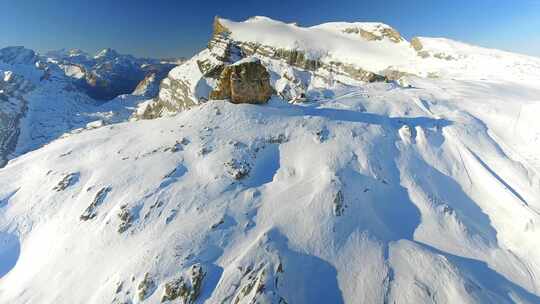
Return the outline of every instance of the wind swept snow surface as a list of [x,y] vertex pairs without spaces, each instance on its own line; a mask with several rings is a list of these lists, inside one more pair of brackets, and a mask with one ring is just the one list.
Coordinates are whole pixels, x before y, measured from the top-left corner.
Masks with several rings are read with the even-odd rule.
[[[2,256],[9,257],[2,265],[1,298],[4,303],[25,302],[55,303],[74,302],[98,303],[131,300],[138,303],[137,286],[148,272],[156,286],[144,301],[159,303],[166,283],[193,265],[201,265],[206,273],[199,302],[228,303],[235,299],[284,299],[289,303],[312,303],[324,298],[326,303],[427,302],[539,303],[540,250],[538,231],[540,203],[538,168],[510,158],[490,133],[497,133],[459,107],[461,99],[438,99],[436,89],[402,89],[389,83],[337,90],[334,100],[300,106],[273,100],[268,106],[236,105],[220,101],[209,102],[175,117],[113,125],[58,140],[43,148],[17,158],[0,171],[1,205]],[[457,82],[439,84],[466,89],[472,107],[485,101],[472,98],[477,91]],[[246,295],[241,286],[269,278],[264,289]],[[129,225],[119,234],[124,210],[129,213]],[[418,81],[418,87],[434,86],[434,82]],[[93,218],[80,220],[90,207]],[[77,177],[66,183],[69,174]],[[233,172],[246,169],[241,176]]]

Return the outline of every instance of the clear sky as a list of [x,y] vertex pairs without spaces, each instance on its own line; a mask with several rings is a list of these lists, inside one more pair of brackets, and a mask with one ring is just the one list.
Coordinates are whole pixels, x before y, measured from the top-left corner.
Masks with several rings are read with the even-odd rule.
[[408,39],[415,36],[431,36],[446,37],[483,46],[508,50],[540,57],[540,0],[410,0],[406,1],[362,0],[272,0],[268,1],[256,0],[235,1],[231,0],[83,0],[0,0],[0,47],[11,45],[22,45],[40,51],[64,48],[79,48],[91,52],[110,46],[122,53],[130,53],[138,56],[167,57],[190,56],[205,46],[210,34],[213,17],[217,15],[234,20],[242,20],[255,15],[262,15],[288,22],[294,21],[306,26],[331,21],[380,21],[393,26]]

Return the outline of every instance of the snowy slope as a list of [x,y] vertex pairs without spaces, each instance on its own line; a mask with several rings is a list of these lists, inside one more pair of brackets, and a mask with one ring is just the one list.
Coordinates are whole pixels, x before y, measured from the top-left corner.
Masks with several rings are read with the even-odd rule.
[[[64,136],[39,149],[13,159],[0,172],[0,303],[159,303],[171,297],[173,289],[182,294],[180,303],[540,303],[540,126],[537,116],[540,111],[540,59],[470,46],[436,38],[421,38],[423,56],[405,41],[370,40],[349,37],[342,29],[358,27],[377,33],[388,27],[372,23],[333,23],[306,29],[260,17],[241,23],[225,22],[235,40],[265,39],[264,43],[286,48],[289,40],[300,39],[299,46],[311,50],[318,38],[357,40],[359,51],[384,49],[377,60],[365,62],[348,57],[339,60],[386,69],[402,51],[413,53],[401,67],[421,76],[436,72],[437,77],[404,76],[396,82],[367,83],[294,67],[280,60],[256,55],[271,73],[271,83],[277,93],[267,105],[237,105],[224,101],[204,101],[216,79],[205,77],[196,62],[214,57],[207,49],[173,70],[161,85],[160,98],[172,103],[188,94],[198,105],[159,119],[123,122]],[[296,89],[305,93],[305,103],[289,99]],[[250,29],[268,34],[264,36],[251,36]],[[331,49],[328,57],[345,55]],[[285,40],[272,41],[274,31]]]

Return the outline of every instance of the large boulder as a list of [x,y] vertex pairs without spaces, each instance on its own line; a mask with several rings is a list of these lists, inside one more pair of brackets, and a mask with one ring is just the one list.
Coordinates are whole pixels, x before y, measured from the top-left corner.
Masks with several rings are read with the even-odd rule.
[[257,58],[250,57],[241,60],[231,65],[226,66],[221,73],[218,84],[214,90],[210,94],[210,99],[228,99],[233,103],[246,103],[259,104],[266,103],[270,98],[274,91],[270,84],[270,75],[266,69]]

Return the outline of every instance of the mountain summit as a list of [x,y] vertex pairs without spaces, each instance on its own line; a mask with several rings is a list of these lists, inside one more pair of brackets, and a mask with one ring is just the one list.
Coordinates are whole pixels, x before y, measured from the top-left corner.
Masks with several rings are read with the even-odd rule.
[[[208,47],[175,68],[160,83],[158,97],[147,99],[115,99],[109,103],[136,111],[107,123],[94,123],[10,160],[0,173],[0,303],[393,303],[540,303],[540,142],[539,104],[540,59],[479,47],[447,39],[420,37],[406,41],[395,28],[379,23],[328,23],[305,28],[259,16],[238,22],[216,17]],[[16,75],[4,73],[3,87],[23,87]],[[0,71],[10,69],[23,75],[28,68],[1,62]],[[40,88],[39,94],[54,91],[56,87],[40,85],[39,76],[33,83]],[[142,83],[137,93],[153,88]],[[9,93],[9,100],[15,102],[18,95]]]

